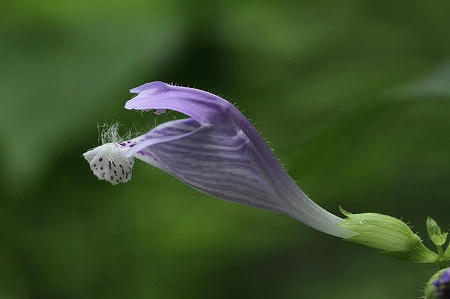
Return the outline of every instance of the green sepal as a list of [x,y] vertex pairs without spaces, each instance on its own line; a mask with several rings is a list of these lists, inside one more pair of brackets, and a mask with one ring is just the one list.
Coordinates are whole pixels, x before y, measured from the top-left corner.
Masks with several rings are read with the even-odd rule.
[[391,256],[396,258],[419,263],[434,263],[439,260],[439,256],[424,246],[419,236],[413,233],[407,224],[396,218],[386,215],[375,213],[369,213],[353,214],[339,207],[341,211],[347,218],[340,223],[340,226],[356,233],[356,235],[345,240],[381,250],[383,254]]
[[381,254],[395,258],[399,259],[413,262],[418,263],[440,263],[440,257],[434,252],[426,247],[420,242],[417,247],[409,251],[399,252],[389,251],[385,251],[381,252]]
[[450,244],[449,244],[444,254],[444,258],[447,258],[445,259],[450,260]]
[[442,233],[442,232],[436,221],[430,217],[428,217],[426,223],[427,228],[429,236],[433,243],[437,246],[441,246],[445,244],[446,242],[448,233]]
[[439,278],[446,270],[447,269],[443,269],[437,272],[438,273],[433,274],[427,283],[424,290],[424,298],[427,299],[436,299],[435,294],[434,296],[435,291],[435,287],[433,284],[433,282]]

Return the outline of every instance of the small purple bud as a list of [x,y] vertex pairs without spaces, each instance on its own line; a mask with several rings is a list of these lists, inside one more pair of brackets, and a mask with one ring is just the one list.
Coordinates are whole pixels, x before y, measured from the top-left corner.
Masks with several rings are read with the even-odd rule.
[[441,277],[433,282],[433,284],[436,288],[435,293],[436,298],[441,299],[450,299],[450,268],[448,268],[441,276]]

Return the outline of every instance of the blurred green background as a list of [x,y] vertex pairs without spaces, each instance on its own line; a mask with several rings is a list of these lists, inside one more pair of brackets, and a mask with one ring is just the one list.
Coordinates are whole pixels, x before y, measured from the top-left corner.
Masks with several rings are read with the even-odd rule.
[[418,298],[424,284],[436,269],[434,265],[413,265],[382,256],[371,250],[315,231],[286,216],[224,202],[192,190],[168,175],[143,163],[136,163],[132,182],[115,186],[97,180],[80,154],[99,143],[97,125],[120,120],[122,131],[146,132],[156,124],[179,116],[172,112],[160,117],[122,109],[131,88],[150,81],[159,80],[208,90],[231,100],[255,124],[300,187],[323,207],[337,214],[339,204],[353,212],[374,211],[402,218],[425,238],[425,216],[433,216],[447,231],[449,227],[450,165],[450,1],[226,1],[133,0],[7,1],[0,3],[0,155],[0,298],[359,298]]

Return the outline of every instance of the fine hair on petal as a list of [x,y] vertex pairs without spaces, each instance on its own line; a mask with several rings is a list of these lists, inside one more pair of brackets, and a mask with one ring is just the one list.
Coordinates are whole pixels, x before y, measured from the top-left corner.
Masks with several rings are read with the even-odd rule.
[[110,124],[106,122],[102,124],[98,124],[97,127],[99,132],[99,136],[101,143],[101,144],[122,142],[121,138],[119,134],[119,126],[120,126],[119,122],[114,122]]
[[128,129],[124,135],[119,134],[119,129],[122,125],[118,122],[114,122],[110,123],[106,122],[105,123],[96,125],[98,129],[99,135],[99,141],[101,144],[112,143],[119,143],[125,140],[129,140],[135,137],[140,135],[140,132],[138,132],[134,124],[133,124],[131,129]]

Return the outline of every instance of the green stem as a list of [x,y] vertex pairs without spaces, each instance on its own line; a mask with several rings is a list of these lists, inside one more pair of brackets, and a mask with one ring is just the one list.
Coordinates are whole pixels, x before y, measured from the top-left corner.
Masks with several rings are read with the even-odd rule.
[[444,269],[448,267],[447,261],[444,257],[444,252],[442,246],[437,245],[437,252],[439,256],[440,257],[438,262],[437,262],[439,269],[440,270]]
[[443,257],[444,255],[443,249],[442,246],[437,246],[437,252],[440,257]]

